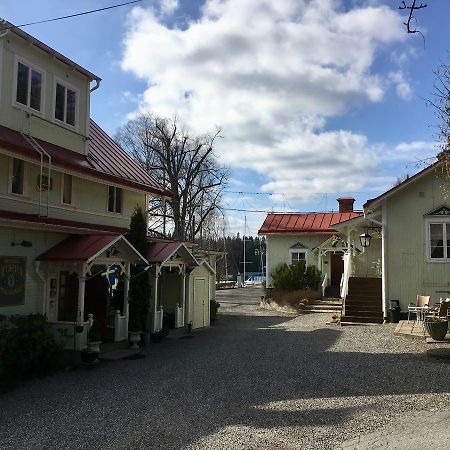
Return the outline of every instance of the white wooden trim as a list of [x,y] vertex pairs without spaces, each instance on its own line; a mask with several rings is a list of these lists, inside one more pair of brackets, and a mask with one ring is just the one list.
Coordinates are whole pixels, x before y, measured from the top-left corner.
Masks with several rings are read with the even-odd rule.
[[450,225],[450,217],[446,216],[439,217],[438,215],[433,217],[427,217],[425,220],[425,247],[426,251],[425,258],[426,262],[431,263],[450,263],[450,256],[448,253],[446,258],[431,258],[430,233],[430,224],[445,224],[445,234],[443,238],[444,256],[447,252],[446,237],[447,226],[448,228]]
[[308,249],[304,249],[294,248],[293,249],[289,249],[289,264],[293,264],[292,259],[292,254],[295,253],[301,253],[305,254],[305,266],[308,266]]

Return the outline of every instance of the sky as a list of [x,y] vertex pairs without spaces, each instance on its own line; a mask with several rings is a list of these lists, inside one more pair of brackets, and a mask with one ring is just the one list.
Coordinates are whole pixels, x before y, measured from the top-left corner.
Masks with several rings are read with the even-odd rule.
[[[336,197],[354,196],[359,210],[367,199],[375,197],[391,187],[397,179],[417,172],[437,151],[437,118],[427,100],[433,99],[434,72],[441,63],[449,63],[449,34],[450,0],[427,0],[428,7],[417,12],[415,25],[423,34],[407,34],[404,24],[406,12],[397,10],[402,1],[379,0],[143,0],[138,4],[62,21],[25,27],[26,31],[102,78],[101,87],[92,94],[91,115],[112,137],[121,125],[142,110],[168,117],[176,116],[195,134],[212,133],[219,127],[222,133],[216,149],[220,162],[230,168],[230,181],[223,199],[225,233],[256,234],[268,211],[337,211]],[[0,16],[16,25],[113,5],[121,0],[79,0],[75,3],[52,0],[0,0]]]

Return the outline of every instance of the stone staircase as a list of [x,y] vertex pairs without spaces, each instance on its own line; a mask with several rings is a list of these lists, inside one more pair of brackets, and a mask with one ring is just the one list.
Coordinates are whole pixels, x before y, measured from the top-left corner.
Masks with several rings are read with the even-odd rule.
[[304,311],[307,312],[339,314],[341,313],[342,303],[342,299],[338,298],[329,298],[325,297],[321,300],[317,300],[308,304]]
[[382,302],[382,285],[381,278],[349,277],[348,293],[345,302],[345,315],[341,317],[341,323],[350,323],[354,322],[361,323],[383,323]]

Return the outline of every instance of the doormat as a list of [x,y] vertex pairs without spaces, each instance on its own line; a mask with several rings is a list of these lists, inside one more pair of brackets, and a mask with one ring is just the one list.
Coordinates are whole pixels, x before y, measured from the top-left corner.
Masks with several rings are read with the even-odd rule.
[[137,353],[126,356],[121,359],[125,360],[133,360],[145,358],[147,356],[144,353],[140,352],[141,353]]
[[196,336],[194,335],[187,335],[179,337],[179,339],[188,339],[193,338]]

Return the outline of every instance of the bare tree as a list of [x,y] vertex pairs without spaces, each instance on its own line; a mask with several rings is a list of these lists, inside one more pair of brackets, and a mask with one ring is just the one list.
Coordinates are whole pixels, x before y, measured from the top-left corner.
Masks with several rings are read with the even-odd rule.
[[427,4],[417,4],[417,0],[412,0],[412,4],[406,4],[405,0],[401,2],[401,6],[399,6],[398,10],[404,10],[409,11],[407,21],[403,23],[406,26],[407,32],[412,34],[417,33],[421,34],[423,38],[423,34],[420,31],[415,28],[412,28],[411,23],[412,21],[417,22],[414,13],[416,11],[427,7]]
[[139,163],[141,167],[169,190],[174,197],[166,202],[156,197],[149,206],[155,219],[152,228],[157,234],[166,235],[171,233],[174,238],[182,240],[189,239],[193,240],[202,234],[203,227],[211,216],[219,209],[223,191],[227,184],[228,170],[220,165],[214,152],[214,145],[219,136],[220,130],[211,135],[199,136],[191,136],[186,129],[181,126],[176,118],[170,119],[157,117],[150,113],[145,113],[130,121],[120,128],[116,136],[117,142]]

